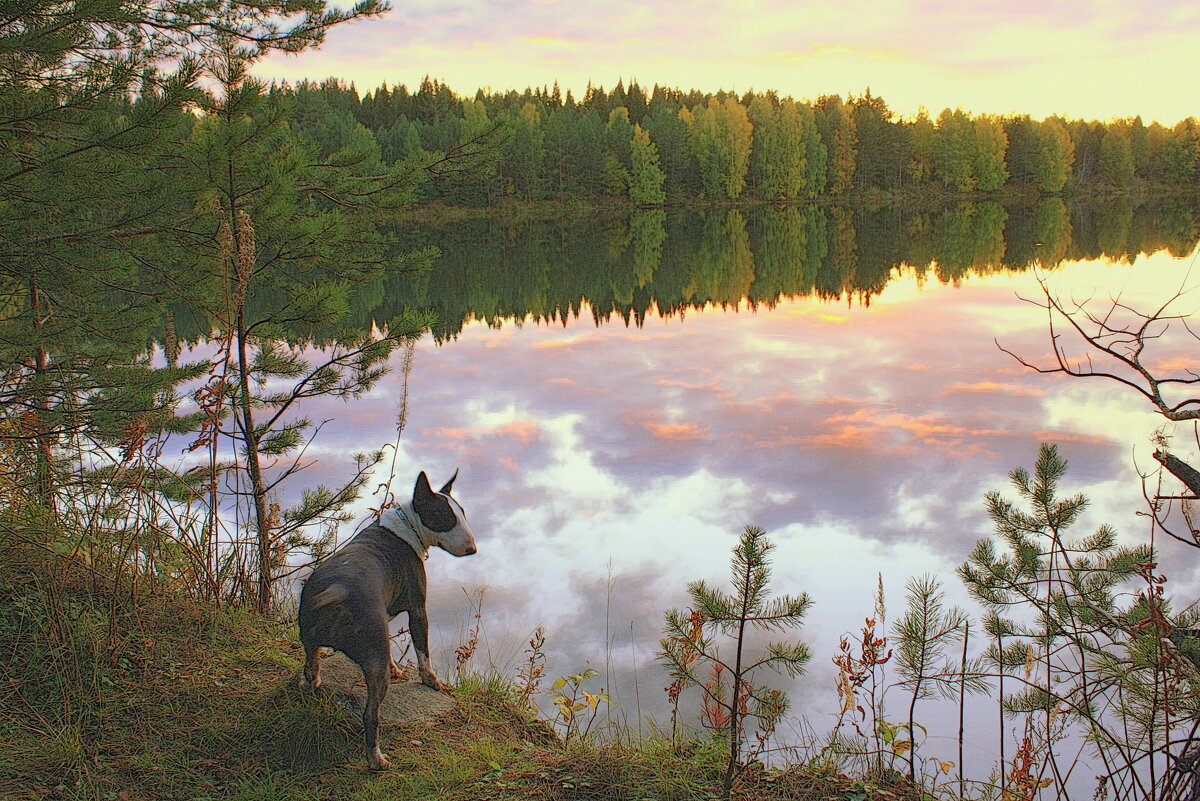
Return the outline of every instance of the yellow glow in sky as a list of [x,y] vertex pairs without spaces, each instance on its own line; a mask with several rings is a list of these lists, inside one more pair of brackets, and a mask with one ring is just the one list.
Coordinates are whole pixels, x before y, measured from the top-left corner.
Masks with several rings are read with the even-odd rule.
[[468,97],[481,87],[502,90],[559,84],[581,96],[589,81],[610,88],[620,79],[703,91],[771,89],[802,99],[828,94],[859,94],[868,87],[901,114],[960,107],[969,112],[1104,119],[1137,115],[1169,124],[1197,113],[1197,99],[1188,78],[1196,72],[1200,6],[1195,0],[969,0],[845,0],[836,4],[785,0],[665,0],[656,5],[532,0],[501,4],[464,0],[456,3],[412,1],[378,18],[336,28],[321,49],[296,56],[275,55],[258,65],[263,78],[292,80],[337,77],[354,83],[364,93],[383,83],[417,86],[425,74],[445,82],[457,93]]

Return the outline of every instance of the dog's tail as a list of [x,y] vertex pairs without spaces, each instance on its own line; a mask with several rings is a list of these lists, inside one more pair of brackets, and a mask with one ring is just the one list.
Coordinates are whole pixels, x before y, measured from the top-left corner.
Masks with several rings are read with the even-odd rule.
[[314,610],[330,604],[338,603],[345,600],[349,595],[349,591],[343,586],[339,584],[333,584],[333,585],[317,594],[313,599],[310,608]]

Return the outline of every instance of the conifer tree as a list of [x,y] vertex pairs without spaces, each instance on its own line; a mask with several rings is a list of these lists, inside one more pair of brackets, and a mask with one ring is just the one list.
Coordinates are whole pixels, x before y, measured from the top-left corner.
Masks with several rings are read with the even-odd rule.
[[[1052,744],[1061,737],[1064,723],[1079,724],[1108,767],[1103,781],[1116,788],[1140,785],[1145,765],[1191,740],[1197,705],[1195,672],[1181,671],[1169,638],[1196,625],[1196,612],[1174,615],[1155,570],[1155,554],[1148,545],[1120,546],[1115,529],[1103,524],[1090,535],[1072,538],[1067,531],[1079,520],[1089,501],[1081,494],[1062,498],[1058,488],[1068,466],[1054,445],[1043,444],[1031,475],[1024,467],[1011,471],[1010,480],[1025,508],[995,492],[987,493],[987,508],[997,536],[980,541],[958,572],[969,592],[989,610],[985,628],[995,641],[984,656],[1004,680],[1020,688],[1001,697],[1003,714],[1028,716],[1047,757],[1047,776],[1060,787],[1068,766],[1056,764]],[[1141,581],[1143,586],[1134,593],[1130,583]],[[1151,792],[1144,797],[1169,797]]]
[[629,197],[632,202],[639,205],[660,205],[666,200],[663,188],[665,177],[660,165],[658,148],[645,130],[639,124],[634,130],[631,145],[631,166],[629,182]]
[[911,693],[907,721],[909,772],[910,781],[917,782],[917,744],[915,708],[918,700],[938,694],[951,695],[969,681],[971,692],[981,692],[987,689],[982,677],[982,663],[975,661],[965,667],[957,663],[946,650],[951,644],[962,641],[968,634],[969,621],[964,610],[956,606],[946,607],[941,583],[929,575],[909,580],[906,593],[907,609],[894,626],[895,667],[900,678],[899,686]]
[[215,410],[213,426],[236,444],[242,458],[225,468],[243,471],[256,552],[254,602],[262,613],[270,610],[274,574],[290,550],[307,544],[306,526],[339,517],[341,509],[354,498],[379,454],[359,459],[350,480],[339,488],[319,487],[305,491],[299,502],[287,508],[272,508],[277,488],[300,467],[297,455],[314,424],[300,413],[306,399],[323,395],[351,399],[369,390],[384,373],[391,350],[423,330],[429,319],[408,313],[389,320],[376,320],[368,327],[346,324],[353,289],[384,270],[404,270],[405,260],[391,248],[381,226],[388,214],[410,200],[414,186],[423,177],[422,162],[402,162],[385,169],[373,136],[360,126],[351,131],[346,147],[324,156],[290,135],[282,107],[267,104],[263,85],[247,76],[247,62],[231,48],[213,66],[219,92],[204,99],[205,114],[188,142],[189,181],[197,199],[188,229],[196,233],[180,250],[181,265],[193,279],[202,277],[217,342],[226,343],[216,360],[220,394],[230,406],[228,417]]
[[6,243],[0,273],[9,304],[0,323],[2,408],[20,415],[16,441],[34,445],[38,494],[50,509],[56,487],[51,468],[62,437],[84,437],[100,443],[139,439],[186,425],[174,420],[174,387],[191,373],[184,368],[156,369],[145,352],[148,331],[165,296],[179,288],[164,271],[163,241],[178,220],[180,197],[170,178],[178,140],[185,138],[201,66],[198,58],[217,37],[234,42],[248,58],[274,50],[299,51],[319,43],[329,26],[386,9],[374,0],[331,12],[323,0],[245,2],[228,0],[199,4],[184,0],[151,3],[62,3],[49,0],[21,0],[7,5],[0,33],[0,238]]
[[[687,613],[677,609],[668,610],[658,657],[681,687],[700,685],[714,723],[729,740],[729,756],[721,794],[728,799],[741,757],[746,717],[758,719],[761,731],[771,732],[789,706],[786,692],[757,685],[754,674],[762,667],[793,678],[802,674],[812,655],[803,643],[770,642],[760,656],[747,653],[747,636],[753,631],[784,631],[800,627],[812,602],[806,594],[768,598],[768,588],[771,576],[770,553],[775,547],[762,528],[747,525],[734,549],[731,561],[732,595],[701,581],[688,583],[693,608]],[[734,654],[721,654],[718,639],[726,639]],[[705,667],[712,669],[715,678],[705,682],[700,671]]]

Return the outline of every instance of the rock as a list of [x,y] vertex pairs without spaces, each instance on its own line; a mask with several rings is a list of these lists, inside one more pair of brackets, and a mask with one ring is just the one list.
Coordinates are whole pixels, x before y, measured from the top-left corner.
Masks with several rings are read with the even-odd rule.
[[[447,695],[433,690],[415,681],[404,680],[392,682],[380,709],[380,720],[382,724],[408,722],[433,718],[452,709],[455,702]],[[339,652],[321,659],[321,692],[335,693],[344,703],[356,723],[360,722],[366,699],[366,688],[362,682],[362,673],[356,664]]]

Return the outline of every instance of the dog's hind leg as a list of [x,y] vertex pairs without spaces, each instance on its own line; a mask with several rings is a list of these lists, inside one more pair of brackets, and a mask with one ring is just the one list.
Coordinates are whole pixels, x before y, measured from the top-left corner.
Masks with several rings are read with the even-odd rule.
[[302,675],[299,683],[301,687],[310,686],[314,689],[319,688],[321,683],[320,674],[320,659],[319,646],[305,643],[305,662]]
[[422,683],[439,692],[445,690],[445,687],[435,674],[431,667],[428,655],[428,625],[427,618],[424,608],[413,608],[409,612],[409,626],[412,639],[417,658],[419,675]]
[[388,690],[389,684],[390,660],[386,650],[379,653],[373,653],[359,664],[362,669],[367,690],[367,697],[363,715],[365,739],[370,770],[384,770],[391,766],[388,760],[378,745],[379,709]]

